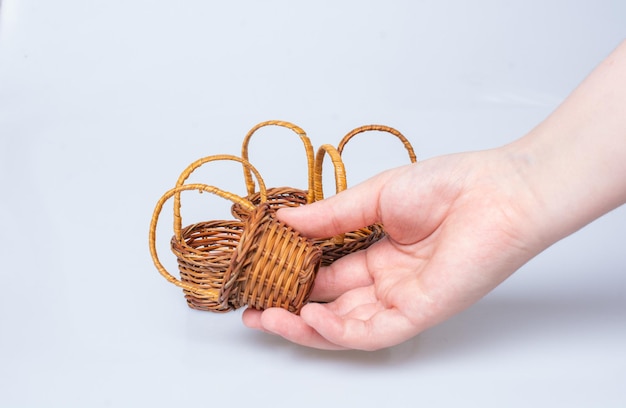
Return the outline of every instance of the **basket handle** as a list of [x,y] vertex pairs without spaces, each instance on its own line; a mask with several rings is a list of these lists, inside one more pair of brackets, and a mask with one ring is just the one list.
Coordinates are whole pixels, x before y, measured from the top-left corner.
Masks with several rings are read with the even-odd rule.
[[[242,159],[249,160],[248,148],[250,139],[256,131],[263,127],[272,125],[284,127],[292,130],[298,135],[304,144],[307,160],[308,180],[307,203],[313,202],[314,198],[314,177],[313,173],[314,159],[314,152],[312,144],[310,140],[303,129],[296,125],[287,121],[273,120],[269,120],[255,125],[246,135],[242,144]],[[249,170],[248,168],[244,168],[244,175],[249,196],[255,193],[255,185]]]
[[[267,201],[267,196],[266,187],[263,179],[257,169],[245,159],[232,155],[222,154],[204,157],[193,162],[182,172],[177,181],[176,187],[182,186],[191,174],[191,173],[204,164],[213,161],[224,160],[228,160],[240,162],[248,172],[251,178],[250,172],[253,172],[258,181],[260,188],[260,194],[261,202]],[[174,231],[180,231],[182,227],[182,220],[180,212],[181,207],[180,198],[181,191],[174,193]]]
[[[213,300],[218,301],[219,297],[219,290],[202,288],[198,286],[181,281],[168,272],[159,260],[156,248],[156,229],[161,211],[165,202],[173,196],[178,195],[183,191],[188,190],[198,190],[201,192],[209,192],[237,203],[252,211],[256,208],[251,202],[232,193],[224,191],[216,187],[203,184],[189,184],[178,186],[166,192],[159,200],[154,210],[149,229],[149,246],[152,259],[154,264],[159,272],[166,280],[175,285],[198,294],[208,296]],[[175,227],[175,235],[179,240],[181,237],[181,231]]]
[[[323,200],[324,198],[322,179],[323,163],[325,153],[328,153],[332,161],[334,168],[335,177],[336,193],[339,193],[347,188],[346,175],[345,167],[339,152],[335,147],[329,144],[324,144],[319,148],[315,157],[315,169],[314,173],[315,177],[315,201]],[[340,234],[332,238],[333,242],[338,245],[342,245],[345,238],[345,234]]]
[[383,125],[372,124],[359,127],[352,130],[344,136],[337,147],[340,154],[342,153],[345,146],[349,140],[357,134],[369,131],[381,131],[389,133],[397,137],[403,144],[409,155],[411,163],[415,163],[417,159],[413,148],[411,144],[407,138],[401,133],[397,130],[391,127]]

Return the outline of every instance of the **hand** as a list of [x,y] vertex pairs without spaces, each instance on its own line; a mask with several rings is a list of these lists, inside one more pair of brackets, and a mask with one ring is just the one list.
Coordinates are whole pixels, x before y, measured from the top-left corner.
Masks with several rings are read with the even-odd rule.
[[539,252],[626,201],[626,116],[624,110],[626,97],[626,40],[615,49],[549,117],[524,137],[499,149],[445,156],[389,171],[329,199],[294,209],[279,209],[278,217],[307,236],[319,238],[328,237],[379,222],[384,225],[387,237],[366,250],[350,255],[319,271],[311,299],[329,303],[310,303],[304,306],[299,317],[281,309],[246,310],[242,317],[247,326],[275,333],[302,345],[330,349],[353,348],[371,350],[398,344],[473,304]]
[[388,171],[326,200],[299,208],[278,210],[278,218],[310,237],[328,237],[379,222],[384,225],[388,236],[368,249],[347,256],[319,271],[310,300],[329,303],[308,303],[298,316],[277,308],[260,311],[249,309],[244,312],[243,321],[249,327],[277,334],[295,343],[322,349],[355,349],[374,350],[399,344],[476,302],[548,244],[534,236],[533,211],[541,211],[519,171],[520,164],[503,149],[445,156]]

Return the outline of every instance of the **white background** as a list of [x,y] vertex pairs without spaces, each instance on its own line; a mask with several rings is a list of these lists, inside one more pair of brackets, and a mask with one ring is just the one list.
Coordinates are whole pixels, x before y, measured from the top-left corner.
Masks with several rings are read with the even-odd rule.
[[[448,153],[494,147],[521,137],[553,110],[599,61],[626,37],[626,2],[615,1],[321,1],[302,3],[282,1],[31,1],[3,0],[0,11],[0,406],[122,407],[127,406],[245,406],[300,407],[339,406],[626,407],[626,209],[622,207],[545,251],[471,309],[399,346],[376,352],[325,352],[304,348],[242,326],[239,312],[219,315],[187,309],[181,291],[160,277],[150,261],[147,244],[148,224],[156,201],[189,162],[206,155],[239,152],[242,137],[255,123],[269,119],[291,120],[305,129],[315,145],[337,142],[349,129],[372,122],[395,126],[411,140],[420,159]],[[294,136],[274,129],[253,140],[250,156],[270,185],[306,186],[303,149]],[[351,143],[345,157],[350,185],[408,160],[398,141],[364,137]],[[204,168],[197,179],[243,194],[242,176],[237,164]],[[228,214],[228,202],[190,194],[184,220]],[[160,225],[159,245],[165,264],[176,269],[167,242],[171,233],[170,209]]]

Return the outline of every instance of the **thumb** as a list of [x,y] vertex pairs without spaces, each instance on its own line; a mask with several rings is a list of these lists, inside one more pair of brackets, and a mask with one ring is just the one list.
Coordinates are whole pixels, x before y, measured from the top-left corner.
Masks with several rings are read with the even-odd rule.
[[306,236],[313,238],[324,238],[351,231],[379,222],[379,198],[381,190],[390,176],[389,172],[384,172],[360,184],[345,190],[329,198],[310,204],[298,207],[281,208],[277,212],[278,219],[284,222]]

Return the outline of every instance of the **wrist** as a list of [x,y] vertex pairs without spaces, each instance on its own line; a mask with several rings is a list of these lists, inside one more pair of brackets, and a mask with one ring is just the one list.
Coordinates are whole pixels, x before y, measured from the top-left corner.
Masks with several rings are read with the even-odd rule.
[[510,160],[522,181],[521,188],[525,189],[527,222],[535,233],[540,245],[546,247],[578,230],[599,217],[626,202],[626,150],[623,143],[609,143],[601,138],[579,133],[575,130],[570,133],[558,133],[564,130],[549,123],[544,123],[524,137],[502,148],[506,158]]
[[623,74],[626,70],[626,42],[621,45],[586,78],[581,84],[546,120],[524,137],[502,148],[514,164],[530,193],[535,210],[530,212],[537,218],[538,225],[542,226],[542,238],[548,245],[572,233],[602,215],[626,202],[626,78]]

